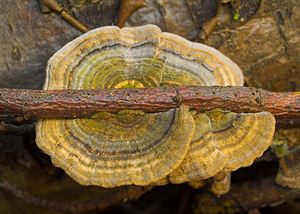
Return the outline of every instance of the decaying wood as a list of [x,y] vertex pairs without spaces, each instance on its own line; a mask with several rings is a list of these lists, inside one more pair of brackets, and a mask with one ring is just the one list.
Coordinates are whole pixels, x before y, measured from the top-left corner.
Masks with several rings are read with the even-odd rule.
[[291,189],[279,186],[274,182],[274,178],[264,178],[254,181],[250,181],[244,182],[237,184],[232,184],[230,192],[227,194],[218,198],[212,195],[200,195],[197,199],[196,203],[201,211],[203,211],[198,213],[209,213],[207,214],[219,213],[226,210],[228,212],[237,213],[246,212],[253,209],[257,208],[261,208],[266,206],[270,206],[282,203],[288,200],[294,199],[300,197],[300,191],[296,189]]
[[273,178],[263,178],[257,181],[252,181],[244,182],[240,184],[236,184],[232,186],[231,194],[244,208],[248,210],[252,209],[257,208],[279,204],[291,199],[296,198],[300,196],[300,191],[296,189],[291,189],[280,186],[275,183]]
[[300,120],[300,92],[271,92],[260,89],[245,87],[184,87],[168,87],[154,88],[132,89],[81,90],[36,90],[14,89],[0,89],[0,114],[20,115],[26,118],[36,118],[63,117],[67,118],[82,117],[88,117],[98,112],[104,111],[114,113],[123,110],[141,110],[145,112],[160,112],[175,108],[181,104],[185,104],[198,111],[206,111],[216,108],[220,108],[239,113],[242,112],[254,112],[269,111],[278,118],[291,118],[295,121]]
[[151,187],[128,186],[126,190],[120,190],[118,193],[120,194],[109,195],[109,194],[105,197],[96,198],[91,200],[88,200],[80,202],[71,202],[52,200],[47,199],[35,196],[25,191],[19,189],[14,185],[4,181],[5,182],[0,182],[0,188],[4,189],[8,191],[18,198],[30,204],[32,204],[46,208],[52,209],[69,213],[83,213],[97,210],[101,210],[119,202],[125,199],[130,200],[137,199],[146,192],[153,188]]

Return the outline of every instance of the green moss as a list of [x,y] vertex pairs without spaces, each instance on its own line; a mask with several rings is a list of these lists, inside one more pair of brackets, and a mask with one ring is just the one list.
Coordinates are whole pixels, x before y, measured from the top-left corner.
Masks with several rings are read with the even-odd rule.
[[238,12],[234,12],[233,17],[234,20],[237,21],[238,21],[240,17],[240,13]]
[[288,152],[288,146],[285,142],[284,144],[277,146],[275,146],[274,145],[273,150],[275,154],[278,158],[285,156]]

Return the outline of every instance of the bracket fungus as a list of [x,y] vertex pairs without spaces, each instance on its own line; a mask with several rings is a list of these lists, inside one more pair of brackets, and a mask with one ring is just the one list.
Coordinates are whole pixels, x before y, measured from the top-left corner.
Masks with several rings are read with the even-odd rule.
[[[274,117],[269,113],[239,114],[218,110],[202,113],[194,113],[187,106],[181,105],[176,109],[154,114],[147,114],[140,111],[122,111],[116,114],[106,113],[99,113],[90,118],[58,119],[43,119],[38,121],[36,127],[37,134],[36,141],[38,146],[45,152],[50,155],[54,165],[62,168],[74,179],[82,185],[96,185],[106,187],[113,187],[132,184],[141,185],[161,184],[165,182],[178,183],[209,178],[222,171],[227,172],[249,165],[267,149],[271,142],[275,125]],[[211,86],[218,85],[224,86],[235,85],[239,86],[243,85],[243,75],[238,66],[228,58],[215,49],[201,44],[193,43],[177,35],[161,32],[159,28],[153,25],[140,26],[142,27],[120,28],[112,26],[95,29],[73,40],[52,56],[48,63],[46,78],[44,89],[76,89],[135,88],[177,85]]]
[[256,113],[238,113],[228,112],[217,109],[201,114],[194,115],[195,123],[195,130],[190,147],[189,148],[188,154],[180,166],[170,174],[170,179],[172,183],[180,183],[200,179],[206,179],[215,175],[222,170],[229,172],[233,171],[239,168],[251,165],[256,158],[261,156],[271,143],[275,128],[275,120],[271,113],[266,112]]

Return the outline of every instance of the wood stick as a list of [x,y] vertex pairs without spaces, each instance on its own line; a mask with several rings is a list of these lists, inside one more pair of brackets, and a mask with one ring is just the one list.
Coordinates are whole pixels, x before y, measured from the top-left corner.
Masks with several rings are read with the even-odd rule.
[[300,121],[300,92],[271,92],[260,89],[245,87],[196,87],[188,86],[186,87],[167,87],[153,88],[131,89],[80,90],[37,90],[15,89],[0,89],[0,114],[4,114],[22,116],[27,119],[37,118],[62,117],[67,118],[84,117],[88,117],[98,112],[104,111],[115,113],[122,110],[141,110],[148,113],[161,112],[174,108],[183,103],[200,112],[207,111],[212,109],[219,108],[239,113],[244,112],[254,112],[269,111],[278,118],[290,119],[296,121]]

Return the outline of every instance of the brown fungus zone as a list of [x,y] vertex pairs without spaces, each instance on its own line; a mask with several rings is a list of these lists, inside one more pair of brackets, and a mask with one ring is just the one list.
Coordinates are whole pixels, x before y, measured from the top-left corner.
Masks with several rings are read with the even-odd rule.
[[[96,185],[104,187],[113,187],[132,184],[141,185],[162,184],[166,182],[179,183],[208,178],[223,170],[230,171],[249,165],[267,149],[271,142],[275,125],[274,117],[270,113],[244,114],[238,114],[216,110],[210,112],[195,114],[186,106],[182,105],[177,108],[166,112],[151,114],[146,114],[140,111],[122,111],[117,114],[113,114],[104,112],[96,114],[90,118],[58,119],[43,119],[38,121],[36,125],[36,143],[45,153],[49,154],[54,165],[63,169],[75,180],[83,185]],[[195,86],[227,86],[234,85],[239,86],[243,85],[243,75],[238,66],[228,58],[215,49],[201,44],[193,43],[177,35],[162,32],[159,28],[153,25],[140,26],[142,27],[120,28],[112,26],[95,29],[73,40],[52,56],[48,63],[44,90],[59,89],[94,89],[117,88],[135,88],[188,85]]]

